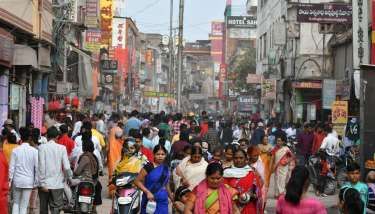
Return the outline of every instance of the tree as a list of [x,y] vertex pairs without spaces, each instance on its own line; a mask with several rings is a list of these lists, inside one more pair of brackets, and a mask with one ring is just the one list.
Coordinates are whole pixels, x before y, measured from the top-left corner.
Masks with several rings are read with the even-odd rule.
[[252,47],[241,50],[242,54],[238,54],[232,61],[230,65],[232,67],[235,74],[234,85],[235,83],[235,88],[240,91],[244,90],[248,91],[251,87],[246,81],[248,74],[252,73],[255,74],[256,72],[256,49]]

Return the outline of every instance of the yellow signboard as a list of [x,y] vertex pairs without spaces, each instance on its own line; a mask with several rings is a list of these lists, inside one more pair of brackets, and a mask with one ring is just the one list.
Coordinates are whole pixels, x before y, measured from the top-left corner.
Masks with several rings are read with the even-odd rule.
[[334,101],[332,105],[332,120],[333,128],[337,133],[340,136],[344,136],[345,132],[345,127],[348,121],[348,102],[346,101]]
[[346,101],[334,101],[332,105],[332,123],[335,124],[346,124],[348,121],[348,102]]

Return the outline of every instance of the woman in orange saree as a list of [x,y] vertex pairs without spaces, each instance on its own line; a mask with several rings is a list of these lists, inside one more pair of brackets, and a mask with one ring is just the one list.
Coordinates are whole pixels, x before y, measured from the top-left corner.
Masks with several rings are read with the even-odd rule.
[[[116,124],[110,131],[109,136],[108,155],[107,159],[108,171],[109,181],[113,180],[112,179],[112,176],[117,163],[121,160],[121,153],[123,144],[122,133],[123,135],[123,130],[119,127]],[[110,197],[112,192],[113,194],[113,190],[109,188],[109,193]]]

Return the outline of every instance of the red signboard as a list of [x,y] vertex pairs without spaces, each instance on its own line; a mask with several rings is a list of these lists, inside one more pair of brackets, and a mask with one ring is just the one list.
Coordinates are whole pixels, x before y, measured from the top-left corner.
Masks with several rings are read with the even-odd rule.
[[129,52],[127,48],[123,49],[124,48],[115,48],[115,58],[118,62],[118,70],[120,75],[122,72],[122,76],[126,79],[128,73],[129,67]]
[[227,66],[226,64],[222,64],[220,65],[219,82],[219,93],[218,91],[219,98],[223,98],[224,92],[223,94],[224,90],[224,84],[226,80],[227,72]]
[[211,29],[211,34],[214,36],[221,36],[223,35],[223,31],[224,23],[222,22],[212,22]]

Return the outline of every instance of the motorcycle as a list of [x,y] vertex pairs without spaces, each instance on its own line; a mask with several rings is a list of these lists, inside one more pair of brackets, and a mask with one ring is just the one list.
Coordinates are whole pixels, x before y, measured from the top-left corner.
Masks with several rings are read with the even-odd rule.
[[80,181],[76,188],[75,193],[74,201],[75,201],[74,209],[74,213],[78,212],[79,213],[93,213],[93,207],[95,192],[95,184],[91,181],[87,181],[84,180]]
[[138,213],[140,207],[140,203],[141,191],[135,187],[134,187],[133,183],[138,174],[132,173],[127,173],[122,173],[114,177],[112,182],[116,187],[115,194],[112,203],[112,214],[133,214]]
[[[307,164],[307,168],[309,172],[309,179],[314,188],[317,189],[319,183],[320,173],[320,159],[318,156],[314,155],[310,157]],[[335,193],[337,186],[337,181],[333,174],[328,174],[325,185],[324,189],[324,193],[328,195],[332,195]]]

